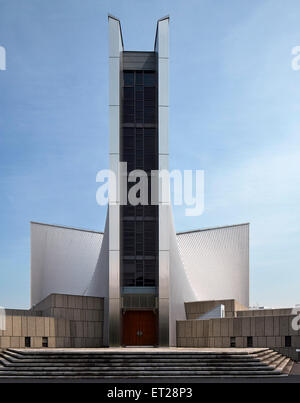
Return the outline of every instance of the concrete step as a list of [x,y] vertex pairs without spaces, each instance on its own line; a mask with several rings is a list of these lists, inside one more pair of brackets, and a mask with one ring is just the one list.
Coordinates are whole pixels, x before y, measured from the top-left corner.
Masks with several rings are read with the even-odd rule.
[[192,364],[196,364],[200,362],[210,364],[227,363],[229,364],[233,362],[239,365],[243,365],[249,362],[256,364],[263,364],[263,362],[258,360],[233,360],[207,359],[171,359],[167,359],[169,360],[159,358],[145,359],[105,359],[107,358],[99,359],[95,359],[91,358],[82,360],[82,359],[63,360],[58,358],[59,359],[12,359],[9,357],[5,357],[5,361],[14,364],[14,363],[27,364],[38,363],[42,365],[46,363],[59,363],[63,365],[72,364],[82,364],[87,363],[94,364],[111,363],[109,364],[130,363],[137,364],[146,362],[150,364],[153,363],[160,363],[166,365],[177,363],[184,363],[188,362]]
[[[244,362],[249,360],[249,357],[239,357],[241,356],[231,357],[229,356],[223,357],[216,355],[206,356],[196,355],[188,356],[172,355],[168,356],[154,355],[145,356],[135,355],[127,356],[121,355],[117,356],[113,355],[108,356],[104,355],[95,356],[93,355],[87,356],[73,355],[69,357],[67,356],[56,355],[42,356],[33,356],[29,355],[23,356],[19,355],[5,354],[6,358],[10,357],[13,359],[24,360],[35,360],[37,359],[43,361],[54,360],[58,359],[62,361],[81,360],[90,360],[92,356],[94,361],[95,360],[155,360],[159,359],[167,362],[170,360],[203,360],[210,360],[214,359],[219,361],[224,360],[228,361],[233,360]],[[254,360],[260,361],[260,359],[255,357],[250,357]]]
[[53,366],[57,368],[85,368],[83,367],[93,368],[97,367],[98,368],[108,367],[112,368],[127,367],[133,367],[138,368],[147,366],[149,368],[165,368],[182,367],[189,366],[189,368],[202,367],[212,367],[217,368],[221,367],[232,368],[232,367],[239,368],[260,368],[264,369],[266,365],[259,363],[250,362],[248,363],[240,364],[232,362],[230,363],[206,363],[201,361],[197,363],[186,363],[179,362],[163,364],[164,363],[116,363],[112,364],[108,363],[104,363],[100,365],[96,363],[76,363],[72,364],[68,363],[63,364],[61,363],[44,363],[45,364],[37,363],[24,364],[22,363],[7,363],[3,368],[40,368],[51,367]]
[[283,356],[284,359],[279,363],[280,364],[276,366],[276,370],[280,371],[282,373],[287,373],[283,371],[285,370],[284,369],[293,361],[288,357]]
[[[75,375],[69,376],[59,375],[51,376],[51,375],[35,377],[31,375],[19,376],[11,376],[1,377],[0,379],[6,380],[11,379],[25,379],[33,381],[36,379],[48,381],[49,380],[80,380],[113,379],[117,380],[124,379],[130,381],[134,379],[144,379],[147,377],[143,375],[138,374],[134,376],[130,376],[122,375],[123,376],[105,375],[101,376],[97,375],[87,375],[89,376]],[[232,374],[220,375],[208,374],[204,375],[201,374],[197,375],[170,375],[166,376],[158,375],[150,375],[146,378],[154,381],[159,380],[162,378],[166,378],[167,381],[170,378],[179,379],[177,380],[189,378],[193,379],[204,378],[242,378],[257,378],[261,379],[268,378],[274,378],[274,375],[266,375],[258,374],[245,375],[237,374],[239,375]],[[278,378],[289,376],[284,374],[279,374],[275,376]]]
[[34,371],[6,371],[8,372],[1,371],[0,378],[7,377],[14,377],[25,376],[37,378],[50,376],[55,377],[59,376],[70,377],[76,376],[87,377],[95,376],[100,377],[112,376],[120,378],[125,377],[125,378],[141,376],[167,377],[186,376],[186,377],[193,376],[211,376],[236,375],[234,376],[242,375],[247,376],[252,375],[268,375],[277,376],[282,374],[278,371],[230,371],[218,371],[214,370],[210,371],[194,371],[188,370],[184,371],[180,370],[165,371],[149,371],[145,370],[133,371],[114,371],[110,373],[107,371],[92,371],[83,371],[79,372],[73,371],[42,371],[38,372]]
[[278,354],[276,351],[271,350],[269,351],[264,353],[264,354],[257,357],[260,360],[265,361],[269,359],[270,359]]
[[221,376],[236,377],[240,376],[263,377],[287,375],[283,371],[289,363],[289,359],[269,349],[261,349],[251,353],[239,351],[235,353],[210,351],[202,352],[197,351],[193,352],[158,352],[113,352],[108,350],[104,352],[90,351],[53,351],[23,350],[10,349],[2,352],[1,357],[0,378],[75,378],[110,378],[169,377],[216,377]]
[[279,354],[279,355],[275,357],[273,361],[268,364],[269,367],[273,368],[277,368],[282,362],[283,361],[287,358],[286,357]]
[[271,355],[264,359],[262,359],[262,362],[266,365],[270,365],[278,360],[281,356],[279,353],[275,352],[273,352],[275,353]]
[[258,352],[254,353],[251,354],[252,357],[262,358],[274,352],[274,350],[267,348],[265,349],[264,349]]
[[283,366],[282,372],[283,374],[288,375],[290,374],[293,368],[294,364],[294,363],[288,356],[287,359],[287,363],[286,361],[284,368]]
[[22,371],[40,372],[41,370],[46,371],[70,371],[74,372],[97,371],[116,371],[120,370],[127,371],[164,371],[168,370],[193,371],[248,371],[273,371],[273,368],[268,367],[246,366],[242,367],[230,366],[221,366],[217,367],[213,366],[203,366],[200,362],[199,366],[191,367],[188,365],[183,366],[179,366],[175,365],[167,368],[163,367],[156,366],[150,367],[148,365],[140,366],[129,366],[127,365],[115,367],[108,366],[96,367],[59,367],[55,365],[54,366],[36,367],[4,367],[0,368],[0,372],[17,371],[19,370]]
[[287,357],[275,352],[277,354],[272,355],[272,357],[266,360],[264,360],[264,363],[269,367],[277,370],[284,374],[289,374],[291,370],[293,363],[293,361],[288,357]]
[[25,360],[40,360],[41,362],[45,360],[57,360],[66,361],[91,359],[96,360],[156,360],[158,359],[166,361],[178,359],[183,360],[197,360],[201,359],[208,360],[224,360],[228,361],[233,360],[243,362],[249,360],[249,357],[254,360],[259,361],[262,359],[254,355],[227,355],[213,353],[204,355],[197,353],[188,355],[175,353],[162,354],[158,353],[154,354],[115,354],[113,353],[109,354],[105,353],[97,354],[96,353],[86,354],[55,353],[41,354],[21,353],[12,351],[8,351],[4,354],[7,359],[12,358],[10,359]]
[[102,349],[98,352],[97,350],[88,351],[88,349],[66,349],[62,350],[58,349],[49,350],[33,349],[23,349],[9,348],[3,351],[10,353],[22,355],[37,355],[41,356],[46,355],[65,355],[69,356],[73,355],[80,356],[85,355],[90,356],[91,354],[95,356],[98,355],[102,356],[107,354],[108,355],[113,355],[124,356],[134,355],[145,356],[147,355],[154,356],[158,354],[161,355],[177,355],[181,356],[192,355],[202,355],[235,356],[239,355],[246,356],[254,356],[258,354],[262,354],[273,350],[266,348],[255,349],[255,352],[251,352],[247,350],[243,352],[240,348],[235,351],[217,351],[200,351],[196,349],[194,351],[188,350],[190,351],[179,350],[181,351],[162,351],[158,348],[157,350],[151,348],[151,352],[146,349],[143,351],[136,351],[133,349],[125,349],[121,351],[116,352],[109,349]]
[[39,365],[43,366],[49,364],[55,364],[63,366],[68,365],[72,366],[89,364],[87,365],[103,365],[107,364],[112,365],[121,365],[125,363],[129,363],[131,365],[140,365],[146,362],[148,366],[149,365],[158,365],[167,366],[176,364],[181,365],[185,365],[188,361],[189,365],[196,365],[200,362],[206,365],[219,365],[224,364],[229,365],[233,362],[235,365],[240,366],[251,364],[259,366],[260,365],[267,365],[260,361],[249,360],[249,361],[221,360],[203,360],[199,359],[191,360],[183,360],[179,359],[175,360],[164,360],[160,359],[142,360],[128,360],[124,359],[124,360],[119,359],[115,360],[104,360],[106,359],[98,360],[91,359],[79,360],[81,359],[65,360],[55,359],[47,360],[19,360],[6,358],[2,360],[7,365],[25,365],[29,366],[34,365]]

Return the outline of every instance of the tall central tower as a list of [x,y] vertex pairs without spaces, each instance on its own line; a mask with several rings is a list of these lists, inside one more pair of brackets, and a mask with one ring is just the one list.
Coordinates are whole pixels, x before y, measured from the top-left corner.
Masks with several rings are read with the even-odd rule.
[[[64,293],[104,298],[103,337],[97,341],[97,345],[114,346],[130,345],[141,346],[177,346],[176,334],[177,320],[186,320],[185,303],[194,301],[236,299],[245,305],[249,305],[249,246],[248,225],[242,225],[198,231],[176,235],[170,202],[170,185],[168,175],[169,168],[168,131],[169,100],[168,95],[168,68],[169,64],[168,41],[169,18],[165,17],[157,22],[154,50],[149,52],[129,52],[124,50],[120,21],[109,15],[109,109],[110,131],[109,160],[110,171],[109,184],[109,204],[103,237],[86,237],[84,231],[72,231],[62,237],[53,229],[41,230],[41,225],[33,224],[32,243],[32,303],[36,304],[52,293]],[[142,197],[139,182],[148,182],[147,201]],[[95,264],[95,251],[99,245],[101,239],[101,247]],[[64,246],[72,240],[70,249]],[[127,195],[136,197],[127,199]],[[126,162],[127,170],[123,169]],[[61,247],[61,253],[56,252]]]
[[[132,52],[124,51],[120,21],[109,15],[109,56],[110,92],[109,96],[110,130],[110,169],[115,173],[117,180],[117,191],[114,197],[110,197],[109,216],[109,345],[169,345],[169,200],[163,200],[163,194],[157,181],[151,186],[151,172],[168,168],[168,33],[169,17],[158,20],[154,49],[150,52]],[[148,205],[121,205],[121,195],[130,190],[135,183],[122,184],[119,162],[126,162],[128,174],[134,170],[142,170],[148,175]],[[151,204],[151,187],[158,196],[157,205]]]

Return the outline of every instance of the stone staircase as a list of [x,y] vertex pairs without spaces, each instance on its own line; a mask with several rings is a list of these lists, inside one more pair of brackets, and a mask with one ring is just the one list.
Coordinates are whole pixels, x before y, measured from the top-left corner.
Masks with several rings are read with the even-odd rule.
[[72,349],[68,350],[54,350],[8,349],[0,352],[0,380],[6,378],[56,379],[61,378],[79,379],[106,378],[167,378],[174,377],[178,378],[205,377],[274,377],[287,376],[291,369],[293,362],[288,358],[270,349],[264,348],[241,351],[201,351],[167,350],[147,351],[114,350],[109,349],[97,350]]

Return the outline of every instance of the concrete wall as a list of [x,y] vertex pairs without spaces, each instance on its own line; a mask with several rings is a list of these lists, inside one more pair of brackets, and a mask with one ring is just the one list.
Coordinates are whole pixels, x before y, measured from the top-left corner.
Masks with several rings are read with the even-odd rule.
[[51,294],[32,309],[43,312],[43,316],[48,316],[68,320],[70,323],[70,347],[98,347],[103,346],[103,333],[104,311],[104,303],[103,298],[77,296],[71,295],[55,294]]
[[6,316],[42,316],[42,312],[29,310],[11,309],[5,309],[5,312]]
[[0,348],[20,348],[25,347],[25,337],[31,337],[31,348],[38,348],[43,346],[43,337],[48,337],[48,347],[99,347],[103,346],[103,342],[104,302],[103,298],[75,296],[74,295],[52,294],[28,311],[20,310],[6,310],[6,330],[0,331]]
[[195,319],[199,318],[199,316],[204,314],[218,306],[222,304],[225,308],[225,317],[233,317],[238,316],[238,311],[244,309],[242,310],[248,309],[237,301],[233,299],[229,299],[227,300],[221,300],[201,301],[189,302],[185,303],[186,319]]
[[[280,316],[268,316],[242,317],[202,320],[189,320],[177,322],[177,347],[231,347],[230,338],[235,336],[236,347],[240,348],[247,347],[247,337],[253,336],[253,347],[266,347],[279,349],[286,354],[295,359],[296,355],[296,348],[300,348],[300,331],[294,331],[291,325],[294,315],[282,315]],[[291,347],[286,349],[285,345],[285,336],[291,336]]]
[[42,347],[42,337],[48,337],[48,347],[63,347],[68,344],[66,338],[69,338],[69,324],[67,320],[45,317],[21,316],[6,316],[6,330],[0,331],[0,348],[25,348],[25,337],[31,337],[31,348],[37,348]]
[[292,308],[283,308],[279,309],[265,309],[249,310],[243,311],[245,310],[239,310],[236,314],[237,317],[244,317],[263,316],[274,316],[289,315],[291,314]]

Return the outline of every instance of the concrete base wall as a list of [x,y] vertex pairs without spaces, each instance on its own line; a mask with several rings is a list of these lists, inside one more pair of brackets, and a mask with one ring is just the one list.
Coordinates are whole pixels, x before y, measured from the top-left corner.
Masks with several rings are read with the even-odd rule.
[[231,318],[237,316],[237,312],[241,310],[245,312],[248,308],[238,302],[234,299],[228,299],[224,300],[210,300],[204,301],[186,302],[185,305],[186,319],[195,319],[222,304],[225,308],[225,317]]
[[236,312],[236,316],[239,317],[245,317],[264,316],[275,316],[290,315],[292,310],[292,308],[281,308],[279,309],[263,309],[245,310],[240,310]]
[[48,346],[53,348],[76,347],[103,347],[103,342],[104,302],[103,298],[77,296],[60,294],[52,294],[28,311],[18,310],[6,310],[6,329],[0,332],[0,348],[21,348],[25,347],[25,337],[30,337],[31,347],[36,348],[43,347],[43,338],[47,338]]
[[[279,316],[240,317],[203,320],[189,320],[177,322],[177,347],[231,347],[232,337],[234,338],[236,348],[247,348],[247,337],[252,337],[253,347],[265,347],[277,349],[285,349],[285,354],[295,359],[296,349],[300,347],[300,330],[294,331],[291,326],[294,315],[283,315]],[[290,336],[291,340],[291,347],[285,348],[286,336]]]

